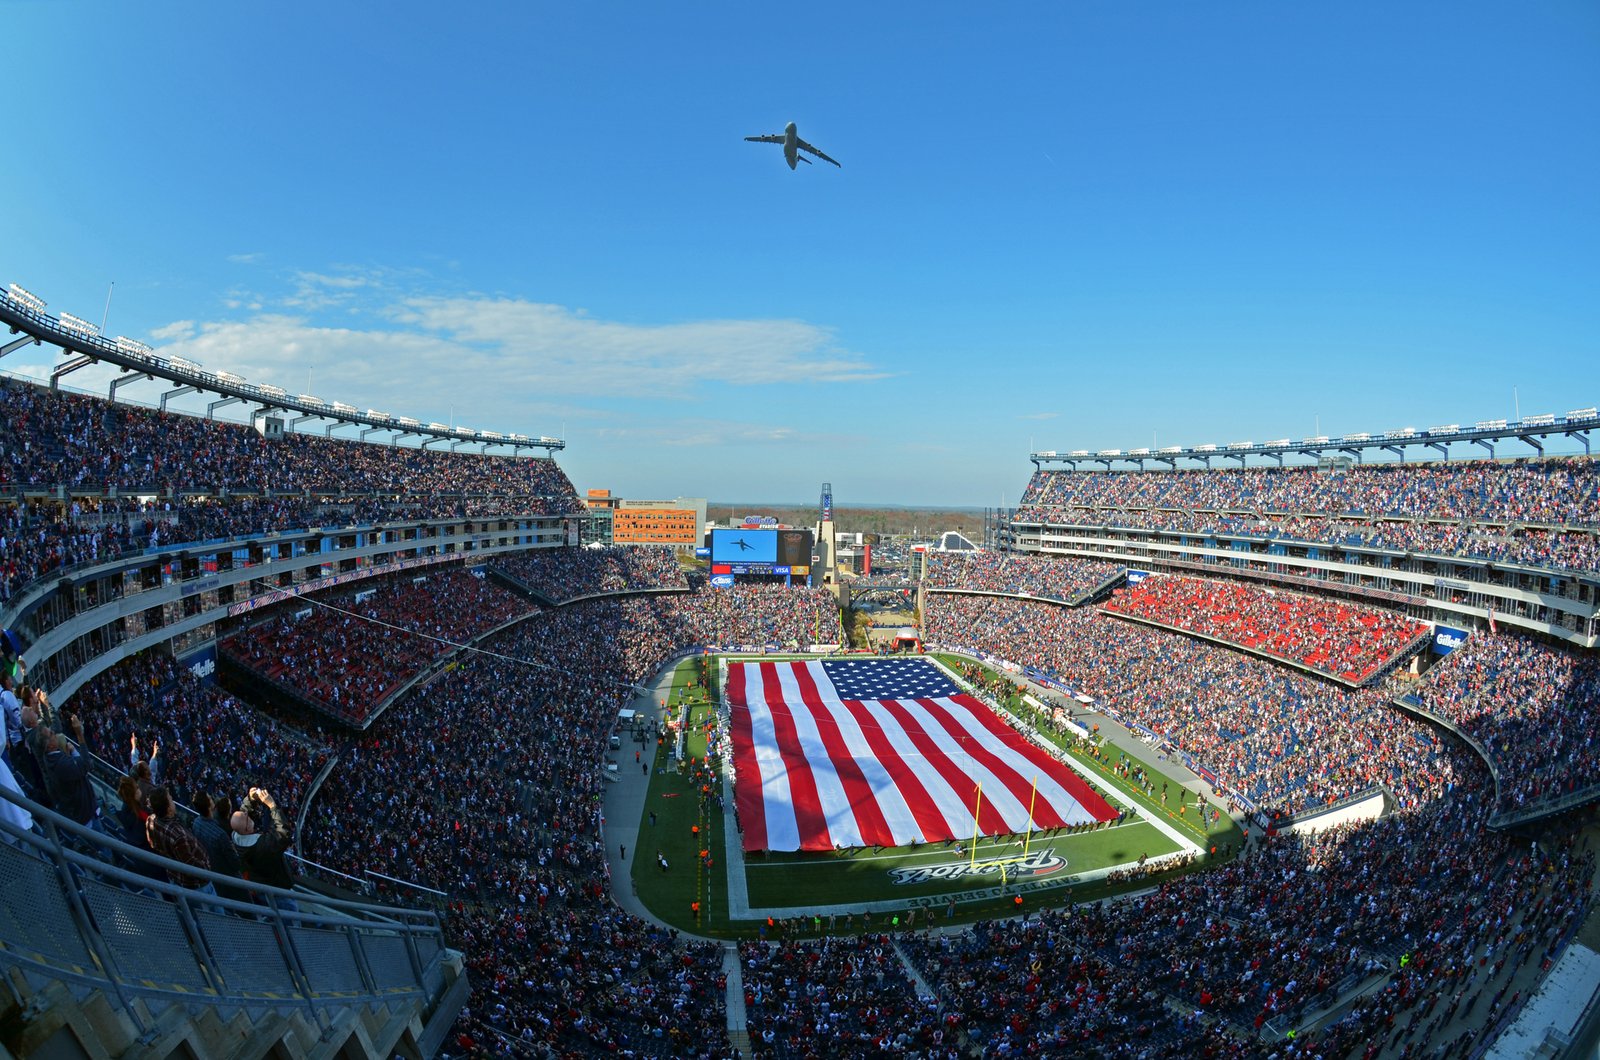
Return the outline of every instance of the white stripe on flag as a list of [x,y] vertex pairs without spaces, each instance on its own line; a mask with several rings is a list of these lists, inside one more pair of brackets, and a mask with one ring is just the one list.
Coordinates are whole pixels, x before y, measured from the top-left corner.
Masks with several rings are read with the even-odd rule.
[[795,850],[800,848],[799,829],[792,801],[787,770],[778,747],[774,722],[766,702],[762,669],[756,665],[745,665],[745,686],[747,706],[750,713],[754,754],[759,771],[762,797],[765,806],[768,848],[775,850]]

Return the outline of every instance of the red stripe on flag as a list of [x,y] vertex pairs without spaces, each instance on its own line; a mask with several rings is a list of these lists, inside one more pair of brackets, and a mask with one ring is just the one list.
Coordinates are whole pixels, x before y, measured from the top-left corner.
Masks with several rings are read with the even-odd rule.
[[776,740],[785,764],[790,798],[795,814],[800,840],[800,848],[804,850],[832,850],[833,845],[810,766],[801,747],[791,708],[785,701],[776,671],[777,663],[759,663],[766,703],[773,719]]
[[[894,700],[882,700],[881,705],[893,714],[924,758],[944,779],[955,794],[966,802],[977,803],[977,782],[943,752],[921,725],[900,703]],[[984,834],[999,834],[1008,831],[1007,824],[987,799],[979,806],[978,831]]]
[[971,695],[959,694],[950,698],[952,702],[965,706],[991,732],[999,735],[1059,784],[1088,812],[1098,821],[1114,820],[1118,812],[1084,778],[1068,765],[1057,760],[1006,723]]
[[846,700],[842,703],[855,719],[875,756],[888,773],[913,814],[924,841],[934,842],[952,838],[955,833],[916,774],[899,755],[884,733],[879,722],[860,701]]
[[[1007,789],[1026,813],[1033,795],[1032,777],[1025,777],[961,726],[949,709],[935,699],[916,700],[972,758],[988,769]],[[1063,827],[1065,823],[1048,799],[1034,799],[1033,818],[1036,824],[1045,828]],[[1003,831],[1024,831],[1028,827],[1025,818],[1016,829],[1006,826]]]
[[809,666],[804,663],[792,663],[793,669],[805,706],[809,711],[847,797],[863,843],[875,846],[895,846],[894,837],[876,797],[854,757],[847,748],[837,723],[823,704]]
[[736,664],[729,667],[726,692],[731,708],[731,738],[737,775],[736,804],[743,831],[743,848],[747,851],[766,850],[767,846],[766,816],[760,775],[754,750],[751,719],[746,697],[744,665]]

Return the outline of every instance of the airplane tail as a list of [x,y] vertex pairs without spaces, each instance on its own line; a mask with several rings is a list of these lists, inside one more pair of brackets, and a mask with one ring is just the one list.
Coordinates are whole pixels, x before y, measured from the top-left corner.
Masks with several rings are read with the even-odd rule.
[[806,155],[796,153],[798,160],[805,162],[808,164],[812,164],[810,159],[805,156]]

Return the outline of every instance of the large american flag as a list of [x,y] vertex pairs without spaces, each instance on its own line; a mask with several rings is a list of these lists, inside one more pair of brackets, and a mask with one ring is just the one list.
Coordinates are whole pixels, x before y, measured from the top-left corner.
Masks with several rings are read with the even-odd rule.
[[824,850],[863,846],[899,846],[973,836],[978,786],[983,791],[976,832],[986,835],[1020,833],[1029,827],[1029,806],[1034,787],[1032,826],[1039,830],[1115,818],[1116,812],[1075,772],[1018,733],[926,659],[907,659],[882,661],[848,660],[731,663],[727,670],[726,696],[730,709],[737,799],[745,850]]

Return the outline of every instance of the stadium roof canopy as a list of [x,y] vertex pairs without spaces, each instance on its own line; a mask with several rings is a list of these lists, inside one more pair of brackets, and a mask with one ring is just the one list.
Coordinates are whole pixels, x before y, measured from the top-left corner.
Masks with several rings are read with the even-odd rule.
[[45,312],[46,302],[14,283],[0,293],[0,322],[21,337],[0,345],[0,358],[32,344],[58,346],[69,359],[60,363],[50,375],[53,389],[63,376],[93,363],[106,362],[126,369],[128,373],[111,382],[109,397],[114,400],[119,387],[130,382],[160,378],[178,384],[178,388],[163,395],[160,406],[164,409],[169,398],[189,393],[216,393],[220,400],[211,403],[209,411],[242,401],[259,405],[257,414],[274,410],[300,414],[293,424],[312,419],[327,421],[326,434],[343,425],[363,426],[362,438],[376,431],[389,431],[392,440],[413,436],[425,439],[421,447],[447,441],[453,450],[467,444],[511,448],[514,454],[526,449],[564,450],[564,440],[427,423],[370,409],[363,413],[352,406],[307,395],[292,396],[277,386],[251,383],[227,372],[210,372],[197,363],[176,357],[166,358],[146,344],[121,336],[107,340],[94,324],[66,312],[54,317]]
[[1554,435],[1579,440],[1586,454],[1591,454],[1590,432],[1600,427],[1600,410],[1591,407],[1569,411],[1565,415],[1543,414],[1510,421],[1502,419],[1431,427],[1425,430],[1408,427],[1373,433],[1355,433],[1337,437],[1318,436],[1295,441],[1286,438],[1267,442],[1240,441],[1222,445],[1173,446],[1154,449],[1144,448],[1032,452],[1029,459],[1038,467],[1058,462],[1076,471],[1080,464],[1097,464],[1109,471],[1113,465],[1132,465],[1143,471],[1148,462],[1175,468],[1182,459],[1210,467],[1213,460],[1236,460],[1243,468],[1251,457],[1271,460],[1281,467],[1285,456],[1300,455],[1319,460],[1329,454],[1349,455],[1359,462],[1368,450],[1392,453],[1399,460],[1404,462],[1407,450],[1422,448],[1435,450],[1446,459],[1452,459],[1450,445],[1464,442],[1483,449],[1492,460],[1496,455],[1495,446],[1502,441],[1521,441],[1543,456],[1545,440]]

